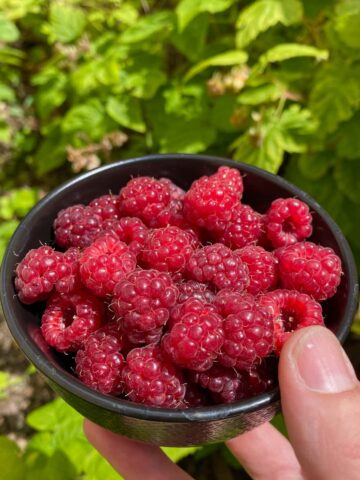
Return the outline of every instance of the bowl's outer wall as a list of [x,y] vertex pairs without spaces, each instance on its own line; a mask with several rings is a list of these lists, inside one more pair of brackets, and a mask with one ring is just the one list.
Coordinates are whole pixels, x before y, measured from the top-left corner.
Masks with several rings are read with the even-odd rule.
[[226,406],[187,410],[184,415],[173,411],[143,407],[121,400],[102,395],[87,388],[68,372],[64,357],[52,352],[43,341],[38,328],[40,317],[38,306],[26,306],[20,303],[15,295],[13,281],[16,265],[29,249],[38,247],[40,243],[53,243],[52,225],[53,220],[61,209],[77,203],[87,203],[95,197],[111,192],[116,193],[130,178],[142,175],[169,178],[186,190],[197,177],[214,173],[221,164],[237,168],[244,174],[244,203],[248,203],[263,214],[270,202],[279,197],[296,196],[310,204],[315,226],[312,240],[333,248],[342,259],[344,272],[338,292],[325,306],[328,327],[334,331],[342,341],[348,333],[356,309],[357,289],[357,274],[352,255],[347,243],[338,227],[314,200],[281,178],[250,166],[215,157],[184,155],[159,155],[124,161],[97,169],[68,182],[45,197],[25,218],[11,240],[2,267],[2,301],[6,320],[15,339],[26,355],[46,377],[54,389],[71,405],[84,415],[101,425],[112,430],[149,443],[173,446],[221,441],[252,428],[271,418],[280,406],[278,388],[260,397],[236,404]]

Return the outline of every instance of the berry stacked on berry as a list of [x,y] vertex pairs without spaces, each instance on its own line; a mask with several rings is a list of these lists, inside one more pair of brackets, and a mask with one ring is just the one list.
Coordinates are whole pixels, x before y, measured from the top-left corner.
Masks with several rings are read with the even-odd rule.
[[242,176],[238,170],[224,166],[212,175],[199,178],[185,191],[168,178],[137,177],[132,179],[115,194],[106,193],[92,200],[88,205],[78,204],[61,210],[54,220],[54,246],[44,245],[27,253],[16,268],[15,286],[20,301],[27,305],[42,301],[41,333],[49,347],[74,358],[73,371],[85,385],[102,393],[155,407],[182,409],[237,401],[266,392],[276,384],[277,357],[292,331],[312,325],[324,325],[321,303],[336,294],[342,276],[341,261],[332,249],[308,241],[313,231],[311,212],[306,204],[295,198],[276,198],[261,214],[242,201],[244,189]]

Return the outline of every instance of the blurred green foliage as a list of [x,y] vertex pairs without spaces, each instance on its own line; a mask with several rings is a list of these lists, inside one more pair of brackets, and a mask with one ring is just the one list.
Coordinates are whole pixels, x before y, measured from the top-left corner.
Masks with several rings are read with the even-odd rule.
[[47,191],[74,173],[114,160],[151,152],[205,152],[227,156],[282,174],[311,193],[336,219],[350,240],[356,256],[360,260],[359,212],[360,160],[360,42],[358,32],[360,21],[360,5],[358,0],[52,0],[0,0],[0,185],[0,253],[18,222],[40,190]]

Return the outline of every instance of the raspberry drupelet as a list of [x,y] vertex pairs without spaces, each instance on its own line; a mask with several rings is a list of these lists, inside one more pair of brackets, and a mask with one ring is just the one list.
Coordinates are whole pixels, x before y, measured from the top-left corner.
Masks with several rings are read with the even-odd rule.
[[248,268],[250,282],[247,288],[247,292],[254,295],[275,288],[278,281],[278,260],[272,253],[259,246],[251,245],[235,251],[242,261]]
[[54,222],[54,226],[55,240],[58,246],[63,248],[76,247],[83,248],[90,245],[102,229],[103,220],[101,216],[96,213],[91,207],[78,204],[64,209],[59,212]]
[[160,271],[177,272],[184,272],[186,267],[187,262],[194,251],[198,244],[196,237],[190,231],[186,231],[174,226],[164,227],[166,228],[155,229],[150,231],[142,252],[142,260],[148,267],[156,269]]
[[135,402],[157,407],[168,408],[176,408],[183,402],[185,395],[185,388],[180,371],[170,362],[165,359],[159,347],[155,345],[148,345],[148,346],[133,349],[127,356],[126,361],[127,362],[122,374],[126,394],[129,399]]
[[150,225],[153,219],[159,215],[161,211],[167,207],[171,199],[170,187],[159,180],[149,177],[138,177],[130,180],[125,187],[121,188],[119,196],[120,202],[120,211],[123,216],[134,216],[140,218],[146,225]]
[[78,281],[78,259],[79,251],[73,248],[64,253],[55,251],[52,247],[45,245],[36,249],[30,250],[16,268],[15,286],[22,303],[29,304],[47,299],[54,288],[61,293],[68,293],[74,289]]
[[123,356],[120,352],[122,344],[118,336],[108,333],[105,329],[101,328],[93,333],[86,339],[82,348],[78,350],[75,358],[76,372],[80,380],[88,386],[105,394],[118,395],[123,392],[123,387],[122,372],[125,365],[125,361]]
[[80,267],[80,274],[83,284],[96,295],[100,297],[105,297],[112,294],[115,286],[126,274],[136,269],[136,255],[130,251],[127,245],[119,240],[115,236],[105,234],[97,239],[88,247],[84,249],[79,259]]
[[250,244],[254,244],[258,241],[262,234],[264,226],[263,216],[251,208],[250,206],[238,203],[231,211],[231,215],[229,221],[224,224],[224,230],[215,235],[216,240],[233,249],[243,247]]
[[104,221],[102,232],[100,234],[108,233],[117,237],[121,241],[127,244],[130,250],[137,255],[138,255],[143,248],[147,238],[148,233],[148,229],[140,219],[135,217],[123,217],[119,219],[109,219]]
[[218,364],[214,365],[208,370],[204,372],[191,372],[190,379],[198,384],[203,388],[211,392],[211,395],[216,404],[225,403],[233,403],[237,398],[238,391],[242,381],[243,381],[242,375],[233,368],[228,368]]
[[167,326],[168,330],[171,330],[173,326],[185,316],[185,315],[190,313],[195,314],[201,314],[214,312],[218,314],[216,306],[212,304],[205,298],[200,298],[192,296],[185,300],[181,303],[178,301],[175,306],[171,309],[170,316]]
[[312,232],[312,217],[308,206],[303,202],[295,198],[279,198],[273,201],[265,216],[265,230],[267,237],[275,248],[286,246],[303,240],[311,236]]
[[324,325],[324,321],[322,313],[322,308],[320,304],[308,295],[294,290],[279,289],[266,293],[259,298],[259,304],[267,310],[268,314],[272,317],[274,326],[274,348],[276,353],[279,354],[285,342],[289,337],[293,331],[309,326],[316,325]]
[[162,347],[168,357],[178,366],[198,371],[204,371],[210,368],[217,357],[224,340],[223,323],[222,317],[210,309],[208,305],[196,299],[190,299],[182,305],[182,310],[184,313],[178,321],[173,324],[171,330],[162,337]]
[[117,317],[122,324],[128,338],[133,344],[154,342],[159,340],[162,332],[162,328],[168,320],[170,315],[170,309],[175,305],[178,295],[178,291],[169,274],[165,272],[160,272],[156,270],[144,270],[138,269],[128,275],[115,286],[111,307]]
[[279,249],[275,253],[279,261],[279,273],[281,284],[285,289],[293,289],[307,294],[318,300],[325,300],[333,296],[336,292],[341,280],[342,270],[341,261],[331,248],[325,247],[309,242],[298,243]]
[[209,286],[203,283],[192,280],[181,282],[176,285],[179,291],[179,295],[177,300],[177,304],[181,304],[190,298],[195,298],[201,300],[206,303],[210,303],[214,300],[215,296],[214,292],[209,288]]
[[47,304],[41,320],[41,331],[47,343],[58,351],[63,352],[75,351],[79,349],[90,334],[100,327],[104,318],[104,306],[102,302],[87,291],[83,290],[72,293],[68,295],[55,293],[51,296]]
[[89,203],[89,207],[98,215],[105,221],[109,219],[116,219],[120,217],[119,213],[120,201],[118,195],[107,194],[109,195],[104,195],[96,198]]
[[187,265],[187,269],[189,277],[200,282],[209,282],[219,289],[226,288],[233,288],[242,291],[249,285],[249,275],[247,266],[242,261],[231,249],[220,243],[209,245],[195,251],[191,256]]

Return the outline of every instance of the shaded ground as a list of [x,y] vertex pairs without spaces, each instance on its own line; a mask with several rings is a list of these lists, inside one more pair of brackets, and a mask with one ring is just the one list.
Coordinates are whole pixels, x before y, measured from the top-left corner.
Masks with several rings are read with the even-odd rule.
[[[31,433],[31,429],[26,425],[25,418],[30,411],[54,398],[54,394],[39,374],[35,372],[29,375],[23,375],[30,365],[12,340],[6,325],[0,316],[0,371],[5,371],[9,373],[14,381],[13,385],[9,387],[7,397],[0,400],[0,435],[6,435],[13,439],[21,446],[25,445],[28,437]],[[180,465],[198,480],[245,480],[251,478],[244,472],[231,468],[223,456],[217,451],[200,460],[191,456],[181,460]],[[345,348],[353,363],[360,379],[360,337],[351,334],[346,343]]]

